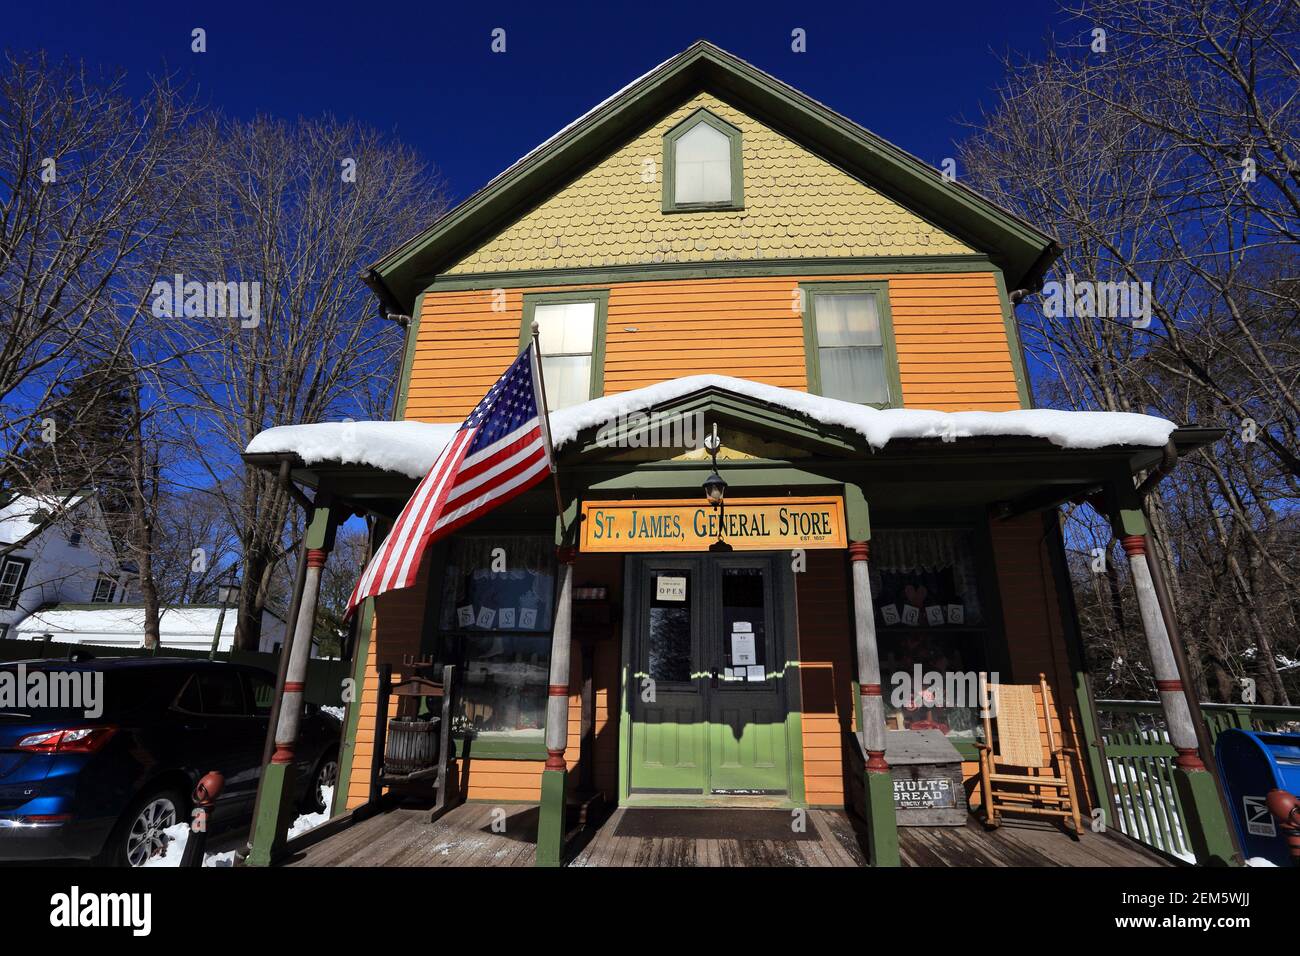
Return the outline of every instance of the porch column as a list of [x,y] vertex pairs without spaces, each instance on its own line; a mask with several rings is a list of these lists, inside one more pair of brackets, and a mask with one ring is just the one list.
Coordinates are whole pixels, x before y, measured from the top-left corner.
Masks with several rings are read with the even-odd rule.
[[867,504],[860,488],[846,485],[846,510],[851,540],[849,544],[853,589],[855,640],[860,699],[860,727],[865,753],[864,807],[869,831],[869,861],[874,866],[900,866],[892,774],[885,757],[886,733],[878,647],[868,565],[870,528]]
[[275,738],[275,750],[260,782],[252,846],[246,865],[269,866],[283,850],[289,829],[298,811],[298,781],[294,760],[303,711],[304,692],[323,567],[333,544],[338,514],[326,503],[313,508],[304,544],[307,550],[303,592],[293,621],[291,641],[281,652],[289,655]]
[[567,766],[565,758],[568,736],[568,724],[572,610],[571,606],[573,565],[576,560],[577,548],[569,546],[561,546],[556,549],[558,582],[549,673],[545,737],[547,756],[542,776],[536,860],[537,866],[560,866],[563,854],[567,792]]
[[1197,732],[1188,701],[1188,690],[1180,676],[1173,646],[1159,603],[1147,557],[1146,522],[1130,480],[1126,478],[1118,484],[1112,518],[1116,533],[1128,558],[1142,625],[1171,744],[1176,752],[1174,779],[1187,820],[1187,831],[1198,863],[1230,864],[1236,854],[1213,776],[1208,772],[1200,756]]

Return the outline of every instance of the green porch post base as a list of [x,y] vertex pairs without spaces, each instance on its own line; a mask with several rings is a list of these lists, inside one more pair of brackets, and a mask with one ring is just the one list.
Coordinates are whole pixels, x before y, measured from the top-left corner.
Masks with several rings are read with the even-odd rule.
[[1229,829],[1230,823],[1225,819],[1212,774],[1205,770],[1190,771],[1179,767],[1174,767],[1174,781],[1184,811],[1186,828],[1193,852],[1199,865],[1225,866],[1237,865],[1238,861]]
[[567,770],[544,770],[542,774],[541,793],[538,822],[537,847],[535,864],[540,867],[559,867],[562,863],[564,844],[567,789]]
[[869,864],[878,867],[901,867],[893,792],[893,778],[891,773],[867,771],[865,775],[865,805],[869,837]]
[[287,838],[287,832],[293,821],[296,809],[296,771],[293,765],[271,763],[265,768],[259,788],[261,793],[258,803],[258,815],[255,821],[253,845],[244,865],[255,866],[270,866],[283,851]]

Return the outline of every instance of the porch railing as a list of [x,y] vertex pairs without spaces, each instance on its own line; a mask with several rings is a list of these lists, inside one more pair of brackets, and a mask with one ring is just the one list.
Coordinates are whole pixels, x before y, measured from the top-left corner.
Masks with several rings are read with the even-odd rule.
[[[1169,741],[1162,710],[1158,701],[1097,700],[1096,704],[1114,802],[1113,807],[1115,823],[1125,834],[1156,849],[1190,861],[1194,859],[1184,823],[1184,812],[1174,784],[1173,774],[1175,751]],[[1201,708],[1212,743],[1226,729],[1300,732],[1300,707],[1271,707],[1259,705],[1201,703]]]

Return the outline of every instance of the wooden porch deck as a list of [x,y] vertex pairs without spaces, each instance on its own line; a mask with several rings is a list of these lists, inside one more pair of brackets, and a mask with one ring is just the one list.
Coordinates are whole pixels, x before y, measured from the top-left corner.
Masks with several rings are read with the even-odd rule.
[[[399,808],[365,819],[297,853],[286,866],[450,867],[532,866],[535,858],[537,806],[472,803],[454,808],[433,824],[427,824],[429,811]],[[857,867],[865,865],[865,836],[860,821],[842,810],[809,809],[810,834],[802,839],[713,839],[684,836],[619,835],[626,808],[618,808],[604,820],[571,840],[570,867]],[[904,867],[1158,867],[1171,864],[1118,835],[1088,833],[1075,842],[1059,829],[1032,821],[1013,821],[990,833],[972,818],[961,828],[900,828],[900,850]],[[726,812],[741,814],[752,812],[740,809]]]

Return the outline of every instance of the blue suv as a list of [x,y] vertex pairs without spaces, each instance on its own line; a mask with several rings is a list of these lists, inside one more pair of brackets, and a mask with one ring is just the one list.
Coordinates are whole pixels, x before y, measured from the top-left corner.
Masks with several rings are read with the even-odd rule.
[[[153,657],[23,661],[0,664],[0,710],[0,861],[64,859],[90,860],[103,865],[139,866],[166,847],[165,828],[190,819],[190,796],[198,779],[211,770],[224,774],[225,788],[208,822],[211,832],[251,821],[274,690],[273,675],[256,667],[201,660]],[[322,789],[336,784],[341,721],[319,708],[308,704],[296,756],[302,810],[324,811]],[[50,696],[38,697],[35,688],[54,688],[59,681],[62,687],[99,685],[93,707],[52,707]],[[26,683],[21,697],[12,693],[20,678]]]

